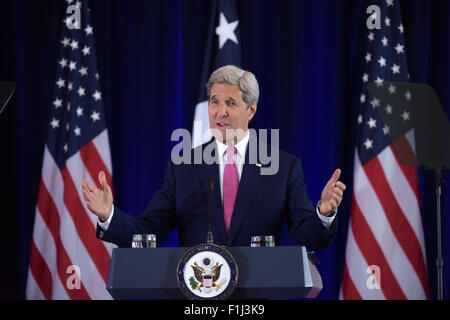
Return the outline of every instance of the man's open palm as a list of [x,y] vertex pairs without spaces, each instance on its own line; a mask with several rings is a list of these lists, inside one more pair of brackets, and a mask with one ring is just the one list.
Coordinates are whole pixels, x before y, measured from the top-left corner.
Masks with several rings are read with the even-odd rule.
[[91,212],[98,216],[101,221],[105,221],[108,219],[111,212],[112,211],[113,197],[111,189],[106,181],[105,173],[103,171],[99,171],[98,177],[101,189],[97,188],[95,185],[91,185],[87,180],[83,179],[82,182],[82,192],[88,208]]

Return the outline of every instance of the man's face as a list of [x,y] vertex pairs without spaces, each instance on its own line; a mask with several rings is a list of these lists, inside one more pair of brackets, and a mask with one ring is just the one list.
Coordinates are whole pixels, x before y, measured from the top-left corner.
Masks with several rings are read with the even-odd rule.
[[237,85],[223,84],[218,83],[212,86],[210,96],[208,109],[209,115],[210,128],[217,130],[212,130],[215,137],[224,143],[229,144],[234,144],[245,136],[248,129],[249,120],[254,116],[257,107],[255,102],[248,108],[242,97],[242,92]]

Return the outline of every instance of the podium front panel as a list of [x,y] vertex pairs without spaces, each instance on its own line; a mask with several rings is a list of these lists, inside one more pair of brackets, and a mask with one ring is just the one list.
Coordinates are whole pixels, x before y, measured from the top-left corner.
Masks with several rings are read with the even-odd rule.
[[[282,299],[312,297],[309,294],[314,287],[313,280],[319,278],[321,286],[320,276],[314,266],[309,262],[305,247],[291,246],[289,247],[262,247],[258,248],[246,247],[232,247],[226,248],[233,256],[237,263],[239,271],[238,284],[230,299]],[[128,248],[117,248],[113,250],[107,285],[107,289],[114,298],[119,299],[185,299],[178,286],[177,279],[177,268],[180,260],[189,248],[176,248],[148,248],[144,249]]]

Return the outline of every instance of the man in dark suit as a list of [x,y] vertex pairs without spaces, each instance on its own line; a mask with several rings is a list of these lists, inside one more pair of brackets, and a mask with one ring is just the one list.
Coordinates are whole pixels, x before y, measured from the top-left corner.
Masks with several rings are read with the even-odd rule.
[[[336,170],[322,192],[321,199],[315,209],[307,195],[300,159],[281,150],[276,149],[277,172],[273,174],[263,174],[265,167],[258,159],[252,163],[251,146],[266,147],[259,142],[256,135],[250,133],[247,125],[256,113],[259,94],[258,84],[253,74],[233,66],[225,66],[215,71],[211,76],[207,85],[209,121],[214,137],[211,141],[199,147],[201,152],[212,149],[212,155],[216,161],[212,164],[202,164],[179,163],[178,159],[170,159],[162,188],[156,193],[145,212],[140,217],[134,218],[113,205],[112,191],[106,182],[104,172],[99,173],[100,189],[90,184],[85,179],[82,183],[82,192],[89,209],[98,216],[97,237],[124,247],[131,246],[132,234],[156,234],[158,241],[163,240],[177,227],[180,246],[192,246],[206,242],[209,217],[208,203],[211,177],[216,181],[212,201],[212,229],[215,244],[230,246],[249,246],[251,235],[274,235],[278,245],[285,220],[288,228],[290,239],[313,250],[322,250],[328,247],[336,231],[335,217],[337,208],[342,200],[345,185],[339,181],[340,169]],[[193,149],[191,159],[197,150]],[[268,150],[275,150],[267,145]]]

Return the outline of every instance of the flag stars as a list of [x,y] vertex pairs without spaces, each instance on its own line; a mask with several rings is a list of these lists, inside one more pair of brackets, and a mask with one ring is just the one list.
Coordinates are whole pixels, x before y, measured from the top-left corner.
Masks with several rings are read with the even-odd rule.
[[68,102],[67,107],[67,112],[69,112],[71,108],[71,104],[72,103]]
[[100,121],[100,113],[98,112],[93,111],[91,115],[89,116],[91,117],[93,122]]
[[386,113],[388,114],[392,114],[392,106],[391,105],[387,105],[385,109]]
[[405,111],[401,114],[402,119],[405,121],[406,121],[410,120],[410,116],[409,112]]
[[77,92],[78,92],[79,97],[81,97],[85,95],[85,90],[84,88],[80,86]]
[[358,124],[362,124],[363,122],[363,117],[360,113],[360,116],[359,114],[357,120]]
[[372,118],[371,117],[367,123],[368,124],[370,129],[376,128],[376,120]]
[[86,76],[88,74],[87,69],[86,67],[83,67],[79,69],[79,72],[81,76]]
[[67,18],[63,19],[64,24],[67,26],[71,25],[72,23],[72,18],[70,17],[65,17]]
[[88,25],[84,30],[86,32],[86,36],[87,35],[93,34],[93,30],[92,26]]
[[394,75],[395,74],[400,73],[400,66],[394,63],[394,64],[391,68],[391,69]]
[[56,84],[58,87],[60,89],[64,87],[65,87],[65,80],[61,78],[59,78],[57,82],[56,83]]
[[58,98],[56,98],[53,103],[53,104],[55,107],[56,108],[62,107],[62,100]]
[[68,85],[67,89],[68,87],[68,91],[72,91],[73,89],[73,83],[71,82],[69,82]]
[[406,100],[409,100],[407,101],[411,100],[411,94],[409,90],[405,93],[405,96]]
[[373,108],[375,108],[379,106],[380,104],[380,100],[376,98],[372,98],[374,99],[370,101],[371,104]]
[[379,77],[378,76],[376,80],[375,81],[375,82],[377,86],[378,87],[383,86],[384,82],[384,79],[383,79]]
[[101,91],[100,93],[97,89],[93,95],[92,95],[96,102],[97,101],[102,99],[101,95]]
[[381,56],[378,60],[378,62],[380,66],[381,67],[385,67],[386,65],[386,60],[385,58]]
[[399,43],[397,43],[396,47],[394,49],[396,50],[397,54],[404,53],[404,46]]
[[61,42],[62,43],[64,47],[66,47],[70,45],[70,38],[69,40],[66,36]]
[[369,78],[368,74],[366,73],[364,73],[362,78],[363,82],[364,83],[368,82]]
[[66,67],[68,62],[66,59],[62,58],[58,63],[61,67],[62,68]]
[[366,99],[366,98],[365,94],[361,94],[360,99],[361,104],[365,103]]
[[402,24],[401,24],[398,26],[399,32],[403,34],[404,32],[404,28]]
[[385,26],[390,26],[391,25],[390,22],[391,21],[387,16],[385,19]]
[[373,140],[371,140],[367,138],[365,142],[364,141],[364,146],[365,146],[367,150],[373,148]]
[[382,128],[384,134],[386,135],[390,133],[390,127],[386,125]]
[[367,63],[371,61],[371,54],[369,53],[367,53],[365,57],[365,60]]
[[68,145],[66,142],[63,147],[64,152],[67,153],[68,151]]
[[76,61],[70,61],[69,68],[71,71],[75,70],[76,68]]
[[225,44],[227,40],[230,40],[237,44],[238,44],[238,40],[235,33],[235,30],[239,23],[239,21],[237,20],[233,22],[229,23],[226,18],[222,11],[220,14],[220,23],[217,27],[215,31],[219,38],[219,49],[222,49]]
[[55,129],[59,127],[59,124],[60,120],[53,118],[51,122],[50,121],[50,125],[51,125],[53,129]]
[[388,88],[390,94],[392,94],[396,93],[396,87],[394,85],[390,84],[390,86]]
[[374,33],[372,32],[370,32],[368,36],[369,41],[373,41],[374,39]]
[[389,7],[390,6],[394,6],[393,1],[395,0],[386,0],[387,6]]
[[90,53],[90,47],[86,46],[82,49],[82,52],[84,56],[91,54]]
[[76,110],[77,117],[83,116],[83,107],[82,109],[79,105],[78,108]]
[[388,39],[385,37],[383,37],[383,39],[381,41],[384,47],[386,47],[388,44]]
[[81,134],[81,130],[77,125],[76,128],[72,131],[74,131],[75,136],[80,136]]
[[78,49],[78,42],[74,40],[73,39],[70,45],[72,49],[73,50]]

